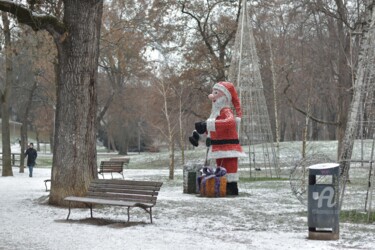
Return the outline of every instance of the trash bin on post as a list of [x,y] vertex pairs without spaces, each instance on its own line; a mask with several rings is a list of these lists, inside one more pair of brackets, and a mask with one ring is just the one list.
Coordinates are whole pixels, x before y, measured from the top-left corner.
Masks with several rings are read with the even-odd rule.
[[321,164],[316,164],[309,167],[308,205],[308,217],[309,239],[324,240],[335,240],[339,239],[339,173],[340,165],[336,163],[325,163]]
[[197,178],[200,174],[200,170],[202,167],[202,165],[200,164],[194,164],[192,165],[185,165],[183,169],[183,193],[194,194],[200,193],[199,192],[197,185]]

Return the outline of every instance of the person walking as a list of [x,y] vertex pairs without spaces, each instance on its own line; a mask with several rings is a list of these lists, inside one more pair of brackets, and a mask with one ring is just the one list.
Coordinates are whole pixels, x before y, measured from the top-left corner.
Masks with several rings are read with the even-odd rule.
[[33,143],[30,143],[28,146],[28,148],[24,154],[25,158],[26,158],[27,155],[27,165],[29,169],[29,177],[32,177],[33,172],[33,168],[35,165],[36,160],[37,156],[37,152],[34,148]]

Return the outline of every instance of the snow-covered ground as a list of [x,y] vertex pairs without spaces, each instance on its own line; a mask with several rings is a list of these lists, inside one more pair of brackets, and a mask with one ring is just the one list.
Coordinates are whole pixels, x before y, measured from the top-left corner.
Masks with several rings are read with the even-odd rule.
[[360,224],[340,223],[340,239],[336,241],[320,241],[307,239],[308,231],[306,213],[307,209],[292,195],[288,181],[251,182],[240,185],[240,196],[227,198],[205,198],[183,193],[182,169],[177,169],[175,181],[168,180],[168,169],[130,169],[125,172],[126,179],[147,180],[158,180],[164,182],[153,215],[154,223],[149,225],[149,217],[143,210],[135,208],[131,209],[131,222],[127,223],[126,208],[109,206],[94,209],[94,219],[89,219],[89,209],[73,209],[70,220],[66,220],[68,209],[47,205],[48,195],[42,181],[50,177],[50,168],[34,168],[34,178],[29,178],[27,168],[23,174],[18,173],[18,168],[13,168],[14,177],[0,177],[0,249],[112,249],[309,249],[375,249],[375,224]]

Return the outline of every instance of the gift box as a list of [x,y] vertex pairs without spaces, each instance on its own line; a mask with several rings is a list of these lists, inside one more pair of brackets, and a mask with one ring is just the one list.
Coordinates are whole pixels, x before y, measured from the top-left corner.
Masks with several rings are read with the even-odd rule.
[[218,177],[214,175],[212,175],[208,176],[202,177],[198,179],[199,185],[200,195],[206,197],[225,197],[226,195],[226,189],[227,181],[226,176],[224,176]]

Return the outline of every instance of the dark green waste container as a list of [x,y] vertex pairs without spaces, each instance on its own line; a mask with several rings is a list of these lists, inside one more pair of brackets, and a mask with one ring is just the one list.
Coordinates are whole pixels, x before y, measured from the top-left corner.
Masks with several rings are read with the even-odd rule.
[[200,175],[200,170],[202,167],[202,165],[200,164],[195,164],[191,165],[185,165],[183,168],[183,193],[194,194],[200,193],[197,187],[197,182],[196,184],[197,179]]
[[316,164],[309,167],[308,205],[308,217],[309,239],[324,240],[335,240],[339,239],[339,183],[340,165],[336,163],[325,163],[321,164]]

